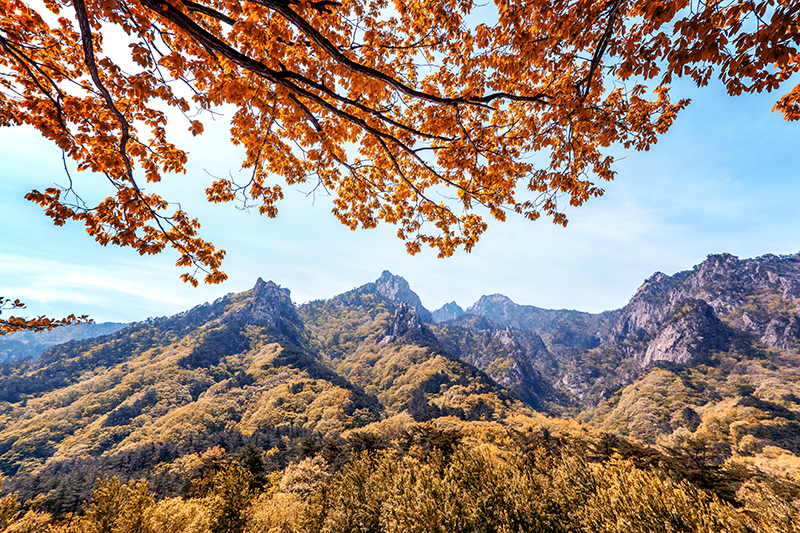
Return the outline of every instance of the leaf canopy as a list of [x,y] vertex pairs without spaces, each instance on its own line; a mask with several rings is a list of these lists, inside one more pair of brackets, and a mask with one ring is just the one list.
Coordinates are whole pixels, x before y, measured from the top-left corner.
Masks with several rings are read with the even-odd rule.
[[[225,280],[221,265],[225,252],[201,237],[199,221],[165,198],[146,190],[146,184],[186,171],[187,151],[169,140],[167,122],[181,120],[194,136],[203,133],[203,120],[225,105],[235,108],[230,124],[231,140],[244,148],[248,182],[219,178],[206,190],[209,202],[241,201],[274,218],[284,185],[303,184],[333,194],[333,215],[352,230],[391,222],[412,255],[428,245],[447,257],[460,248],[470,251],[487,228],[486,217],[504,220],[509,212],[565,224],[564,204],[576,206],[603,192],[600,183],[614,178],[612,144],[645,151],[669,128],[688,100],[670,101],[668,85],[675,76],[687,76],[704,86],[716,72],[731,94],[778,89],[799,70],[800,2],[784,1],[520,0],[498,0],[488,5],[467,0],[202,0],[0,0],[0,126],[30,125],[58,146],[79,168],[100,174],[112,185],[112,194],[96,204],[82,201],[79,185],[31,191],[26,198],[41,205],[57,225],[79,220],[99,243],[132,247],[142,254],[156,254],[171,246],[178,254],[177,266],[189,268],[181,277],[196,286],[198,271],[209,284]],[[800,119],[800,84],[775,103],[788,121]],[[106,46],[103,38],[111,33],[115,44]]]

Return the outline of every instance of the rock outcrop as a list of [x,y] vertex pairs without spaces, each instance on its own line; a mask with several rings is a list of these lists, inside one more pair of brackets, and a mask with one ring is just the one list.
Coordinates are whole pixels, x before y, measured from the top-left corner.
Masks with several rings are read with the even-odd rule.
[[465,311],[465,313],[484,317],[501,326],[508,326],[522,330],[533,331],[541,336],[550,352],[563,358],[568,358],[576,353],[597,347],[608,337],[610,328],[619,312],[614,311],[595,314],[566,309],[556,310],[544,309],[534,306],[517,304],[504,295],[495,294],[482,297]]
[[280,329],[283,324],[284,320],[299,322],[296,310],[292,302],[289,289],[283,288],[271,281],[265,282],[260,277],[242,306],[237,308],[226,316],[226,320],[264,327]]
[[406,302],[402,302],[397,308],[394,314],[379,338],[378,344],[384,344],[411,336],[418,337],[423,334],[423,328],[421,320],[415,308]]
[[650,341],[655,338],[664,322],[670,318],[673,309],[683,300],[695,300],[705,302],[717,316],[729,325],[753,335],[766,345],[782,349],[793,349],[800,345],[800,255],[781,256],[769,255],[753,259],[741,260],[729,254],[712,255],[692,270],[669,276],[659,273],[646,280],[625,308],[613,330],[611,343],[633,338]]
[[410,287],[408,283],[403,277],[394,275],[386,269],[374,283],[363,286],[362,289],[374,288],[376,292],[388,300],[396,304],[406,303],[414,308],[419,318],[422,322],[429,323],[433,321],[430,312],[423,306],[419,297]]
[[640,368],[646,368],[659,361],[663,361],[683,365],[705,360],[713,350],[725,351],[730,345],[730,334],[728,328],[719,320],[710,306],[704,300],[687,300],[680,303],[674,311],[673,316],[664,323],[654,338],[648,345],[645,354],[637,361]]
[[432,327],[433,332],[441,346],[450,353],[484,371],[496,382],[512,391],[515,395],[534,408],[540,407],[543,400],[550,396],[552,391],[543,374],[553,375],[557,372],[555,359],[548,351],[540,336],[534,332],[500,326],[483,317],[465,314],[455,320]]
[[[739,342],[759,342],[776,349],[789,350],[800,348],[800,254],[785,256],[767,255],[759,258],[742,260],[729,254],[712,255],[691,270],[669,275],[658,272],[646,280],[623,309],[597,314],[566,310],[550,310],[516,303],[506,296],[498,294],[484,296],[465,310],[465,315],[479,315],[499,325],[537,333],[560,369],[552,378],[554,386],[575,398],[583,405],[595,405],[604,397],[635,380],[655,365],[672,365],[685,366],[708,362],[714,353],[729,351],[735,338]],[[484,369],[490,368],[493,356],[499,361],[509,361],[503,350],[495,350],[493,355],[488,352],[461,355]]]

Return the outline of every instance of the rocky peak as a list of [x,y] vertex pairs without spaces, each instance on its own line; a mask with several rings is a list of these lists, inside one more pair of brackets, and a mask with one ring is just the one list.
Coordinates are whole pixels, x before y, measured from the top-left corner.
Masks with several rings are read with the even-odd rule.
[[376,292],[385,298],[397,304],[407,303],[415,309],[419,319],[423,322],[432,323],[431,313],[423,306],[421,301],[417,294],[412,291],[408,283],[403,277],[394,275],[386,269],[376,281],[374,285]]
[[506,296],[500,294],[484,295],[464,312],[470,314],[486,317],[497,325],[508,326],[521,330],[532,331],[542,336],[549,351],[555,356],[566,359],[577,353],[596,347],[611,335],[611,328],[617,321],[620,311],[612,311],[596,314],[564,309],[555,310],[517,304]]
[[436,310],[431,313],[432,319],[434,323],[440,323],[456,319],[464,314],[464,310],[454,301],[442,305],[442,307]]
[[800,254],[781,256],[770,254],[758,258],[741,260],[729,254],[710,255],[706,261],[695,267],[684,283],[684,290],[693,292],[707,301],[718,314],[727,314],[741,305],[749,296],[756,292],[769,292],[788,300],[800,298]]
[[279,328],[282,323],[282,319],[293,321],[299,321],[297,314],[291,299],[289,289],[283,288],[271,281],[265,282],[260,277],[242,306],[236,309],[228,316],[229,320],[265,327]]
[[620,341],[625,339],[652,340],[675,306],[683,300],[703,300],[716,315],[723,318],[731,325],[753,334],[766,344],[777,348],[790,349],[800,344],[800,255],[780,256],[772,255],[742,260],[730,254],[712,255],[691,270],[668,276],[660,272],[645,281],[625,308],[613,330],[612,341]]
[[504,325],[509,325],[520,329],[537,330],[541,325],[541,317],[538,316],[538,308],[531,306],[522,306],[516,303],[507,296],[500,294],[494,294],[490,295],[484,295],[472,305],[466,309],[465,313],[486,317],[497,324]]
[[480,311],[489,310],[501,311],[502,310],[508,311],[517,307],[517,304],[507,296],[500,294],[493,294],[489,295],[483,295],[473,304],[467,308],[466,312],[471,314],[482,315]]
[[559,386],[588,404],[594,403],[608,391],[615,390],[636,378],[640,371],[660,362],[682,365],[700,364],[716,351],[728,351],[737,331],[746,332],[768,346],[788,350],[800,348],[800,254],[785,256],[768,255],[752,259],[740,259],[730,254],[712,255],[691,270],[670,276],[659,272],[648,278],[614,320],[610,336],[601,337],[602,350],[595,353],[617,361],[615,383],[605,377],[592,375],[590,367],[582,368],[579,357],[571,370],[559,381]]

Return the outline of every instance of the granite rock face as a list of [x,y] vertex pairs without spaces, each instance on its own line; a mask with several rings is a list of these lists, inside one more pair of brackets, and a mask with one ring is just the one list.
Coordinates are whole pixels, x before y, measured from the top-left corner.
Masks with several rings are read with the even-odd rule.
[[548,351],[540,336],[534,332],[498,325],[483,317],[465,314],[455,320],[432,326],[432,330],[440,345],[450,353],[484,371],[496,382],[512,391],[518,397],[532,407],[539,407],[542,399],[551,396],[551,389],[544,374],[553,375],[556,371],[556,360]]
[[374,290],[379,294],[388,300],[397,304],[406,303],[414,308],[419,318],[422,322],[429,323],[433,321],[431,314],[423,305],[418,295],[412,291],[408,283],[403,277],[394,275],[386,269],[379,278],[374,283]]
[[622,311],[622,315],[613,330],[612,343],[632,338],[652,341],[677,305],[684,300],[700,300],[708,305],[715,315],[733,327],[753,335],[766,345],[781,349],[794,349],[800,344],[800,255],[782,256],[768,255],[754,259],[741,260],[729,254],[711,255],[692,270],[669,276],[658,273],[645,282]]
[[[744,343],[756,341],[776,349],[791,350],[800,348],[800,254],[784,256],[767,255],[753,259],[741,259],[729,254],[712,255],[691,270],[669,275],[659,272],[644,281],[626,306],[618,310],[595,314],[566,310],[552,310],[517,304],[502,294],[485,295],[467,309],[457,322],[463,322],[465,316],[475,315],[483,317],[500,326],[535,333],[541,338],[557,369],[549,378],[552,386],[575,398],[583,405],[595,405],[604,397],[635,380],[653,366],[664,365],[690,366],[707,362],[714,353],[728,351],[735,338]],[[497,365],[491,360],[508,361],[508,354],[500,350],[484,351],[479,354],[461,354],[468,360],[474,359],[479,367],[487,369]]]
[[653,336],[674,306],[673,300],[675,292],[680,286],[685,273],[681,273],[671,276],[658,272],[649,278],[641,285],[628,304],[623,309],[620,317],[613,327],[609,342],[618,342],[631,337],[642,339]]
[[680,303],[675,310],[672,317],[664,323],[652,341],[648,344],[646,352],[638,361],[638,366],[642,368],[648,367],[658,361],[663,361],[683,365],[700,361],[707,357],[714,350],[726,350],[730,343],[730,334],[728,328],[719,320],[710,306],[704,300],[687,300]]
[[403,338],[414,337],[420,337],[423,333],[423,326],[420,318],[415,308],[406,302],[402,302],[396,309],[388,324],[379,338],[378,344],[384,344],[396,341]]
[[550,352],[564,359],[579,352],[597,347],[608,337],[610,325],[613,324],[618,312],[614,311],[595,314],[572,310],[551,310],[528,305],[517,304],[504,295],[496,294],[482,297],[471,306],[466,309],[465,313],[484,317],[499,325],[527,331],[533,331],[541,336]]
[[265,282],[260,277],[242,306],[235,309],[226,316],[226,321],[235,322],[263,327],[275,328],[279,330],[284,329],[287,323],[299,324],[300,320],[292,300],[289,289],[283,288],[271,281]]

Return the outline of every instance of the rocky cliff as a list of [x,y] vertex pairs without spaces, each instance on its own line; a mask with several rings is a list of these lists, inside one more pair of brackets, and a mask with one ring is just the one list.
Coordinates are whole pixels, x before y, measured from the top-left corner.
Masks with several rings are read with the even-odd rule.
[[800,341],[800,325],[798,318],[800,299],[800,254],[787,256],[766,255],[758,258],[741,260],[729,254],[712,255],[692,270],[669,276],[659,273],[646,280],[624,309],[613,330],[613,342],[633,336],[653,338],[663,323],[683,300],[695,300],[705,302],[715,315],[733,327],[751,334],[768,346],[783,349],[795,349]]
[[[485,330],[485,324],[465,317],[482,317],[499,329],[506,328],[508,338],[519,339],[522,331],[537,336],[544,345],[550,370],[542,374],[552,388],[548,397],[562,407],[576,406],[580,409],[593,406],[644,375],[653,367],[668,365],[683,367],[712,363],[716,354],[739,350],[754,343],[780,350],[796,350],[800,344],[800,255],[781,256],[769,255],[753,259],[739,259],[729,254],[712,255],[691,270],[671,275],[657,273],[646,280],[622,309],[593,314],[570,310],[551,310],[516,303],[506,296],[498,294],[484,296],[461,313],[457,304],[452,302],[433,313],[433,319],[441,325],[436,334],[448,338],[450,349],[485,370],[495,369],[495,377],[506,386],[518,391],[531,387],[519,354],[511,359],[498,343],[473,344],[468,350],[459,347],[448,327],[459,325],[462,337]],[[527,355],[527,362],[542,371],[535,362],[542,352]],[[501,378],[497,368],[512,369]]]
[[[606,335],[598,335],[600,342],[597,348],[575,356],[565,365],[568,369],[559,383],[582,401],[592,405],[642,376],[650,367],[666,364],[685,366],[709,363],[715,354],[739,352],[747,345],[758,351],[758,345],[783,350],[795,350],[800,343],[800,255],[781,256],[769,255],[753,259],[739,259],[729,254],[710,255],[707,260],[692,269],[669,276],[658,272],[645,281],[626,306],[617,312]],[[587,372],[584,364],[587,360],[614,366],[616,371]]]

